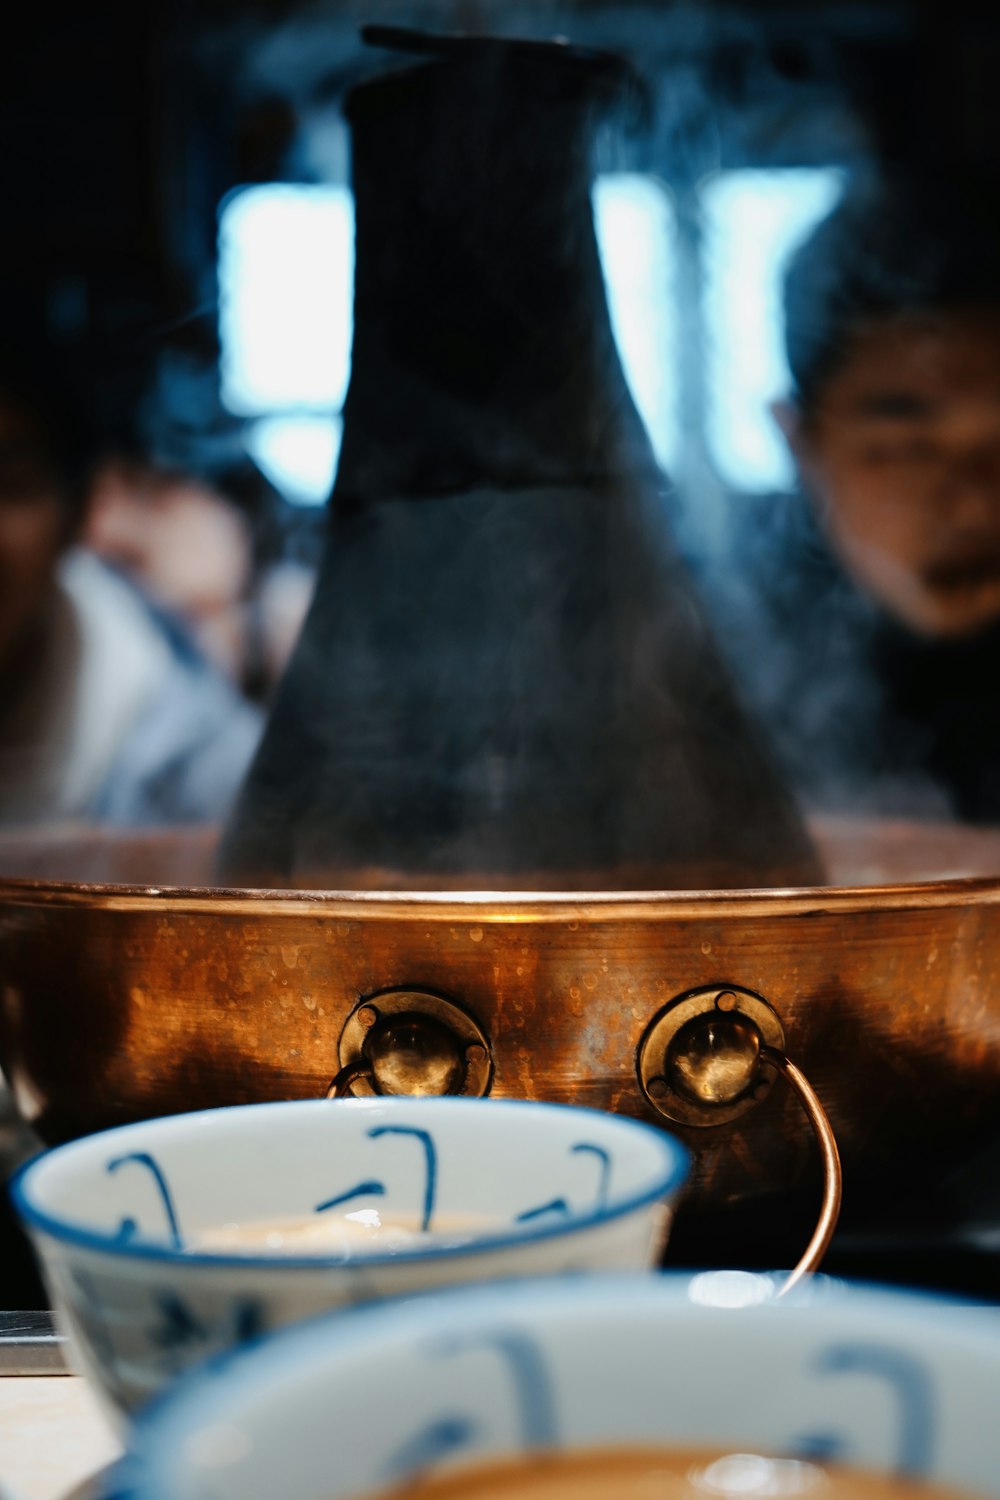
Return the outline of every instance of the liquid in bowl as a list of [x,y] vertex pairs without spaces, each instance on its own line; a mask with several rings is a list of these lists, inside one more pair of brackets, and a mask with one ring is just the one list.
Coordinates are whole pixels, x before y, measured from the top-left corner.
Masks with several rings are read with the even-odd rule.
[[786,1500],[975,1500],[971,1493],[895,1475],[885,1475],[851,1467],[727,1450],[671,1447],[611,1448],[544,1453],[494,1461],[418,1481],[382,1494],[376,1500],[611,1500],[751,1500],[755,1497],[782,1497]]
[[461,1245],[499,1230],[502,1222],[490,1215],[437,1214],[432,1229],[424,1229],[415,1215],[391,1214],[370,1207],[345,1214],[310,1214],[268,1217],[264,1219],[227,1222],[198,1229],[187,1235],[187,1248],[195,1252],[256,1255],[285,1252],[289,1255],[362,1256],[367,1253],[385,1255],[436,1245],[443,1247]]

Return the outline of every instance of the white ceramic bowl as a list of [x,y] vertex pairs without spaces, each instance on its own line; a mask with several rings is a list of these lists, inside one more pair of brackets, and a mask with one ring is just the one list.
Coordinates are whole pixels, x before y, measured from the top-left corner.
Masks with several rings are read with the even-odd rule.
[[[335,1500],[378,1493],[420,1472],[539,1449],[675,1443],[792,1457],[813,1464],[824,1459],[961,1487],[981,1496],[1000,1496],[1000,1315],[925,1297],[819,1281],[777,1303],[766,1277],[717,1271],[694,1277],[602,1277],[464,1288],[295,1328],[194,1374],[142,1416],[135,1431],[134,1456],[116,1477],[132,1500]],[[787,1469],[770,1478],[747,1463],[718,1495],[822,1495],[822,1483],[794,1485]]]
[[[192,1363],[267,1331],[335,1307],[463,1281],[585,1270],[640,1269],[655,1265],[668,1228],[668,1207],[686,1176],[687,1153],[662,1132],[610,1114],[542,1104],[455,1098],[397,1099],[270,1103],[180,1115],[116,1129],[57,1148],[22,1169],[11,1191],[35,1247],[57,1312],[68,1330],[78,1365],[119,1410],[131,1412]],[[190,1249],[200,1232],[226,1222],[372,1210],[409,1219],[428,1230],[396,1253],[379,1253],[378,1240],[351,1253],[231,1253]],[[475,1218],[471,1229],[448,1229],[450,1218]]]

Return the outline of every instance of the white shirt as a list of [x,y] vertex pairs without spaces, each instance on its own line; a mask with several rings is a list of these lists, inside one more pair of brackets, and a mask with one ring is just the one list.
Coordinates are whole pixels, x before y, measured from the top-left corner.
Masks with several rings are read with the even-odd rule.
[[32,679],[18,702],[0,713],[0,825],[93,820],[137,825],[220,818],[237,790],[259,735],[260,717],[131,584],[90,553],[76,549],[60,565],[47,634]]

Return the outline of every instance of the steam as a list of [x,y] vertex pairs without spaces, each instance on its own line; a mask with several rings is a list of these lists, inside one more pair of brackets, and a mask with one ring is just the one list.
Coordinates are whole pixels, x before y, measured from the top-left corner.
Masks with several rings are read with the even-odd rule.
[[[676,277],[682,371],[680,457],[670,478],[647,476],[659,558],[672,578],[679,551],[705,603],[712,630],[755,727],[753,745],[770,748],[789,787],[827,810],[936,820],[955,816],[955,801],[936,775],[925,730],[914,725],[910,765],[861,776],[843,767],[862,761],[884,706],[866,649],[901,649],[867,601],[848,598],[827,567],[825,542],[800,494],[746,500],[721,484],[704,444],[705,366],[698,340],[701,331],[698,185],[707,173],[766,150],[794,149],[819,164],[834,158],[856,177],[866,168],[871,149],[866,126],[848,96],[835,37],[779,36],[758,20],[693,3],[654,13],[647,7],[507,6],[475,13],[473,23],[515,35],[571,34],[575,42],[609,47],[638,65],[644,80],[641,109],[631,114],[631,135],[615,126],[597,134],[593,168],[645,172],[670,184],[684,247]],[[186,39],[193,69],[221,90],[234,117],[269,121],[272,174],[343,180],[349,139],[340,113],[346,86],[384,70],[391,60],[359,43],[356,23],[376,19],[381,8],[358,4],[329,13],[323,7],[277,23],[220,23]],[[219,405],[214,371],[164,330],[164,349],[143,415],[148,449],[165,462],[219,475],[247,461],[240,432]],[[483,681],[469,689],[469,659],[448,632],[457,621],[440,609],[441,651],[420,692],[439,704],[457,679],[471,699],[468,736],[494,734],[488,711],[490,686],[516,696],[553,651],[552,617],[518,622],[511,602],[508,624],[522,628],[519,644],[504,638],[479,663]],[[451,566],[456,580],[492,608],[511,583],[482,569],[482,547],[502,534],[520,455],[508,450],[501,484],[449,513],[459,539]],[[483,757],[477,784],[456,783],[449,798],[437,783],[411,786],[411,796],[448,806],[447,822],[470,800],[500,809],[529,749],[514,726]],[[510,598],[531,609],[521,585],[543,598],[548,577],[571,618],[587,578],[565,583],[566,555],[551,537],[539,539],[521,518],[520,574]],[[394,689],[380,678],[377,627],[367,639],[337,623],[338,639],[352,654],[350,693],[339,706],[354,711]],[[659,712],[681,725],[689,702],[705,718],[713,694],[679,672],[660,691]],[[296,689],[304,745],[336,734],[335,711]],[[659,671],[657,628],[636,625],[628,671],[637,682]],[[467,6],[409,6],[406,21],[440,30],[469,23]],[[421,566],[407,517],[386,514],[382,540],[389,551]],[[453,736],[415,716],[423,748],[444,769],[457,765]],[[825,625],[835,633],[840,610],[851,626],[803,666],[803,642],[810,613],[818,644]],[[636,781],[635,820],[668,770],[648,767]],[[575,759],[571,734],[552,752],[552,778],[573,778]],[[485,94],[468,126],[488,141],[496,100]],[[609,577],[607,555],[594,563],[601,586],[624,596],[632,579]],[[189,311],[195,322],[214,313],[210,278]],[[303,671],[324,671],[324,652],[308,640],[302,647]],[[617,393],[588,422],[615,421],[628,397]],[[459,398],[440,408],[442,430],[462,426]],[[261,836],[279,838],[287,827],[286,807]],[[430,528],[439,560],[447,528],[434,520]],[[423,493],[442,516],[448,508],[429,482]],[[351,721],[363,757],[367,722]],[[729,732],[723,714],[713,730],[717,747]],[[969,571],[968,558],[937,566]],[[601,690],[615,700],[615,671]],[[407,607],[424,608],[414,587]],[[824,609],[815,610],[821,572]],[[440,577],[427,551],[427,576]],[[633,458],[645,445],[632,434]],[[394,452],[390,434],[379,451]]]

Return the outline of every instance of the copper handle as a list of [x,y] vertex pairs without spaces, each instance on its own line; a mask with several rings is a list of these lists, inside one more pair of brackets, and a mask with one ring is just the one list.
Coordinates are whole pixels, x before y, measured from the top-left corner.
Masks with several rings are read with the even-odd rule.
[[336,1099],[352,1097],[352,1086],[354,1082],[363,1077],[370,1079],[372,1074],[371,1066],[366,1062],[350,1063],[340,1070],[324,1092],[323,1097],[327,1099]]
[[842,1198],[842,1168],[836,1140],[828,1118],[816,1094],[799,1068],[777,1049],[764,1045],[760,1050],[761,1060],[777,1070],[796,1092],[815,1134],[823,1165],[824,1185],[820,1214],[812,1236],[799,1260],[778,1293],[782,1297],[804,1278],[817,1270],[831,1242],[839,1216]]
[[637,1056],[638,1081],[649,1104],[666,1119],[688,1127],[711,1128],[734,1121],[756,1107],[767,1095],[777,1073],[795,1090],[817,1139],[823,1165],[824,1187],[819,1220],[804,1252],[781,1289],[780,1296],[817,1269],[832,1239],[841,1207],[842,1173],[838,1149],[831,1125],[818,1098],[805,1076],[786,1056],[783,1028],[779,1016],[763,997],[736,985],[707,987],[678,997],[653,1018],[640,1043]]

